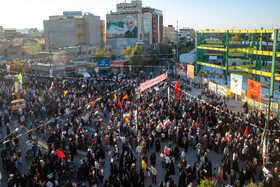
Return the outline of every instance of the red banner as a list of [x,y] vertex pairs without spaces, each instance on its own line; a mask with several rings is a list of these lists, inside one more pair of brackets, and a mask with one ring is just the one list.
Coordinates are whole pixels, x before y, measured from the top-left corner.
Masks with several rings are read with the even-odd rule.
[[176,99],[179,99],[180,97],[180,90],[179,92],[180,85],[180,81],[178,81],[175,85],[175,95]]
[[248,98],[258,102],[261,102],[261,83],[259,82],[254,81],[249,79],[248,82]]
[[141,92],[160,82],[166,79],[167,77],[167,73],[165,73],[155,78],[140,84],[140,90]]

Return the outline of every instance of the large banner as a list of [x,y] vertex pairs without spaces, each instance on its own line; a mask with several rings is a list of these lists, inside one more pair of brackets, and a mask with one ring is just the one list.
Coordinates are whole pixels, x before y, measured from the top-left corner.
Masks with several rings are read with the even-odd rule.
[[217,94],[218,94],[224,97],[227,97],[227,87],[226,86],[218,85],[217,86]]
[[138,36],[137,17],[137,15],[135,14],[120,14],[116,15],[112,14],[114,15],[107,15],[106,32],[107,38],[137,38]]
[[249,79],[248,82],[248,98],[258,102],[261,102],[261,83],[259,82],[254,81]]
[[176,70],[178,75],[183,76],[185,76],[186,78],[187,74],[187,64],[183,63],[177,63],[176,66]]
[[166,79],[167,77],[167,73],[165,73],[155,78],[140,84],[140,92],[141,92],[160,82]]
[[209,82],[208,87],[209,91],[210,89],[211,91],[216,93],[217,89],[217,85],[215,83],[211,82]]
[[241,75],[231,74],[230,75],[230,80],[231,92],[238,95],[241,95],[242,85],[242,77]]
[[192,65],[187,65],[187,77],[191,79],[194,79],[194,66]]

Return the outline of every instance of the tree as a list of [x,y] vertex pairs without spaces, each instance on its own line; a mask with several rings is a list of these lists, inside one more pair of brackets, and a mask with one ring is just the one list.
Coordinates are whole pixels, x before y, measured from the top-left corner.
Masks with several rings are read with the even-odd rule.
[[130,58],[130,64],[137,65],[145,65],[149,63],[151,59],[151,55],[153,55],[147,51],[144,50],[142,46],[138,45],[137,45],[134,47],[128,48],[123,51],[123,53],[125,56]]
[[158,45],[159,49],[159,52],[161,56],[170,56],[172,53],[172,48],[168,45],[160,44]]
[[100,49],[96,50],[96,51],[93,56],[93,59],[97,60],[110,59],[111,59],[110,51],[107,49]]

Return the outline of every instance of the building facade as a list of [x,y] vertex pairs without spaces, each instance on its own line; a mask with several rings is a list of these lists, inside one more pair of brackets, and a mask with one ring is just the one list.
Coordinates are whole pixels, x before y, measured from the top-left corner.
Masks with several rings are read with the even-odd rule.
[[163,33],[164,43],[166,44],[170,43],[173,39],[173,35],[175,31],[175,27],[172,26],[174,25],[168,25],[168,26],[163,28]]
[[106,15],[106,34],[107,44],[112,45],[113,54],[118,55],[122,55],[122,51],[126,48],[135,46],[137,44],[151,45],[154,44],[162,43],[163,37],[163,17],[161,11],[153,8],[147,7],[142,7],[142,1],[131,1],[131,3],[121,3],[116,6],[118,12],[112,12]]
[[64,12],[64,16],[58,15],[60,16],[50,16],[48,20],[44,20],[44,37],[46,43],[57,43],[59,47],[67,47],[81,45],[90,45],[101,44],[101,28],[100,17],[89,13],[87,13],[82,16],[81,13],[75,14],[75,10],[74,12]]

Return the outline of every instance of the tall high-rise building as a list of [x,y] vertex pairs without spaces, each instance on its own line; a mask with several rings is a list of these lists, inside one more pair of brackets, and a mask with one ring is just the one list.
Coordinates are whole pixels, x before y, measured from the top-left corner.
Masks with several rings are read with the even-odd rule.
[[90,45],[101,44],[101,29],[100,16],[96,16],[90,13],[85,13],[83,16],[81,11],[69,11],[67,12],[63,12],[63,15],[53,16],[49,16],[49,20],[44,20],[44,35],[46,43],[57,43],[59,47],[67,47],[79,45]]
[[142,7],[142,1],[131,1],[131,3],[123,3],[117,4],[117,12],[112,12],[106,15],[106,33],[107,43],[112,45],[113,52],[115,49],[122,53],[122,49],[129,47],[135,46],[137,44],[143,44],[148,45],[161,43],[163,34],[163,18],[162,11],[153,8],[147,7]]

